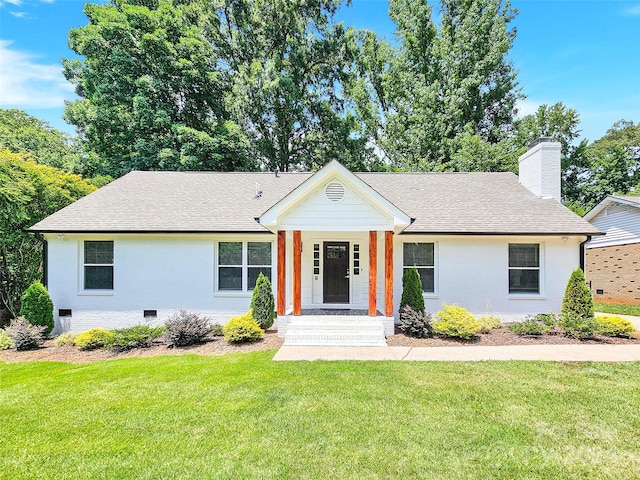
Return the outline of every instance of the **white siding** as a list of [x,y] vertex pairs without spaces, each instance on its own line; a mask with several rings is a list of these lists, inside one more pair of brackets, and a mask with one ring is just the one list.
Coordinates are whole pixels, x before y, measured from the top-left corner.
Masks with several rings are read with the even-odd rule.
[[358,231],[381,230],[393,230],[393,216],[384,214],[347,185],[345,185],[345,196],[340,202],[333,202],[328,199],[325,193],[326,183],[312,193],[291,211],[283,214],[279,219],[278,228],[284,230],[327,231]]
[[[503,321],[521,320],[525,315],[553,311],[559,311],[565,286],[572,271],[579,266],[579,244],[585,237],[571,237],[565,242],[555,237],[480,237],[428,236],[395,236],[394,243],[394,293],[395,311],[397,316],[402,288],[402,242],[436,242],[436,293],[425,295],[425,305],[427,310],[433,313],[439,310],[443,303],[456,304],[469,310],[475,315],[482,315],[492,312],[500,316]],[[510,295],[508,291],[508,243],[539,243],[541,247],[541,293],[537,295]]]
[[592,248],[640,242],[640,207],[637,207],[617,204],[613,204],[603,210],[590,221],[593,225],[607,235],[595,237],[587,244],[587,248]]
[[[183,236],[157,235],[84,236],[66,235],[62,240],[53,235],[48,238],[49,250],[48,287],[54,302],[54,312],[56,319],[56,330],[79,331],[94,327],[115,328],[149,322],[143,318],[143,310],[158,310],[157,322],[163,322],[170,313],[183,309],[211,317],[213,321],[224,324],[233,316],[246,312],[249,307],[251,293],[216,293],[215,285],[214,245],[216,241],[275,241],[275,235],[216,236],[202,235]],[[85,240],[114,240],[114,288],[112,292],[82,291],[82,247]],[[276,278],[276,250],[275,243],[272,252],[272,277]],[[72,309],[72,317],[58,318],[58,309]]]

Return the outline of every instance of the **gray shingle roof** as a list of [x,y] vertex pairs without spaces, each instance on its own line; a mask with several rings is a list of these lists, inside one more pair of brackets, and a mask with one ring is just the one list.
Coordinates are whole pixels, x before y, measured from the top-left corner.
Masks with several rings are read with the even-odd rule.
[[611,197],[618,199],[629,202],[636,203],[640,206],[640,195],[614,195]]
[[[44,232],[267,232],[265,228],[254,220],[309,177],[310,173],[282,173],[277,178],[271,173],[169,172],[132,172],[55,213],[33,226],[30,230]],[[509,173],[359,173],[360,178],[416,221],[405,230],[406,233],[517,234],[598,234],[598,230],[554,200],[538,198],[519,184],[516,175]],[[260,184],[262,195],[256,198],[256,183]]]

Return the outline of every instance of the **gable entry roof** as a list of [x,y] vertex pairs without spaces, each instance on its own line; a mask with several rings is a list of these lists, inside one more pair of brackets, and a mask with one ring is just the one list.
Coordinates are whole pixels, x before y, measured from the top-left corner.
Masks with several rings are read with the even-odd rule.
[[[326,170],[330,164],[317,173],[280,173],[277,177],[272,173],[216,172],[150,172],[134,171],[53,214],[31,227],[30,231],[48,233],[216,233],[246,232],[269,233],[268,229],[257,222],[255,218],[267,219],[275,205],[284,206],[296,196],[296,189],[304,190],[304,182]],[[517,176],[511,173],[352,173],[337,163],[333,170],[352,177],[351,181],[379,205],[395,215],[400,223],[413,219],[402,234],[523,235],[601,235],[596,228],[554,200],[537,197],[519,183]]]

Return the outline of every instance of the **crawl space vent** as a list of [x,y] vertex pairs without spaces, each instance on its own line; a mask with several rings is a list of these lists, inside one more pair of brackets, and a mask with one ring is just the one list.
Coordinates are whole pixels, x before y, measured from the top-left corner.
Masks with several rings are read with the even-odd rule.
[[325,193],[328,199],[332,202],[339,202],[344,199],[345,193],[345,187],[340,183],[336,182],[332,182],[327,185],[325,189]]

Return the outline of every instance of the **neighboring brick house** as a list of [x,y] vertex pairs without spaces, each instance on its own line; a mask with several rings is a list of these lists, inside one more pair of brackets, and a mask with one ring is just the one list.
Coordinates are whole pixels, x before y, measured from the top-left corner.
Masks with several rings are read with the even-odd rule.
[[607,235],[600,237],[595,237],[586,246],[586,274],[596,301],[636,305],[640,305],[640,195],[636,196],[609,196],[583,217]]

